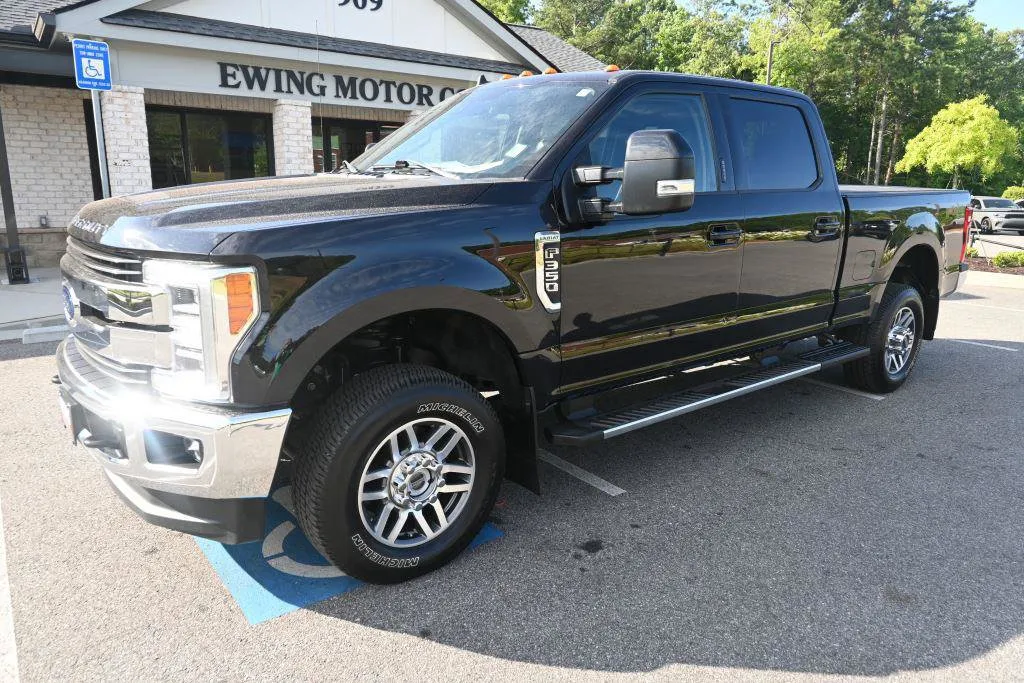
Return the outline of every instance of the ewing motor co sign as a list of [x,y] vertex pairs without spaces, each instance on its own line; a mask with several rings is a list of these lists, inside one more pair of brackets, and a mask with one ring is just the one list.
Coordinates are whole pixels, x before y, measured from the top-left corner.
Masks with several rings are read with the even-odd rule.
[[219,87],[227,90],[246,91],[252,93],[286,95],[316,99],[329,98],[349,103],[404,105],[411,107],[429,107],[462,90],[449,86],[442,87],[421,83],[372,77],[349,76],[293,69],[224,62],[217,62],[219,69]]

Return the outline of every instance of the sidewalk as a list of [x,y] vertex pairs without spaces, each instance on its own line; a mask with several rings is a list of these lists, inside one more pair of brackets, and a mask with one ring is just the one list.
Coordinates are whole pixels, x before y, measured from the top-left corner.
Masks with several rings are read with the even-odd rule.
[[972,285],[987,287],[994,287],[1016,289],[1024,289],[1024,276],[1011,274],[983,272],[984,271],[968,271],[966,274],[966,282]]
[[34,268],[30,270],[31,283],[18,285],[0,284],[0,340],[23,339],[24,329],[63,325],[64,319],[59,268]]

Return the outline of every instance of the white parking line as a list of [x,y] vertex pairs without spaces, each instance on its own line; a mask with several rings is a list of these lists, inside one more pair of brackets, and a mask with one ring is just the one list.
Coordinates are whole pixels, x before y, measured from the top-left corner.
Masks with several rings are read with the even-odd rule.
[[12,609],[8,576],[2,510],[0,510],[0,681],[19,681]]
[[986,343],[955,339],[945,339],[945,341],[984,347],[1013,352],[1018,352],[1020,349],[990,344]]
[[626,491],[595,475],[544,450],[539,450],[538,455],[539,459],[604,492],[611,496],[617,496],[626,493]]
[[838,385],[812,378],[804,377],[798,381],[812,384],[823,387],[877,401],[882,401],[886,399],[885,395],[874,394],[849,387]]

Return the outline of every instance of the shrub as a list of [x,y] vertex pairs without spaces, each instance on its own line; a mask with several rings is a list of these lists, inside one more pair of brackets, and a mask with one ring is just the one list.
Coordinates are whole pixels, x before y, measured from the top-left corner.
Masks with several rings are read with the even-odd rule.
[[979,258],[979,250],[975,247],[968,247],[965,254],[966,258]]
[[1024,186],[1011,186],[1006,188],[1001,197],[1015,200],[1024,199]]
[[1003,252],[996,255],[993,259],[993,263],[998,267],[1003,268],[1024,267],[1024,251],[1015,251],[1013,252]]

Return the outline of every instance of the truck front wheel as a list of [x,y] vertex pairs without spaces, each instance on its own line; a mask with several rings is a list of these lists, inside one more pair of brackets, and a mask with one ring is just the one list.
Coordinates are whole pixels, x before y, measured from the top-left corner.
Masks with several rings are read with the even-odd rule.
[[888,285],[873,320],[869,324],[848,330],[844,336],[849,340],[870,347],[870,354],[864,358],[848,363],[844,367],[845,378],[850,385],[877,393],[886,393],[894,391],[904,383],[915,365],[920,346],[924,324],[923,300],[917,289],[910,285],[895,282]]
[[312,421],[295,464],[294,489],[297,516],[303,529],[318,551],[350,576],[376,583],[394,583],[422,575],[447,563],[468,545],[481,528],[494,503],[503,476],[505,451],[501,424],[487,401],[470,385],[450,374],[428,366],[406,364],[377,367],[357,376],[331,396]]

